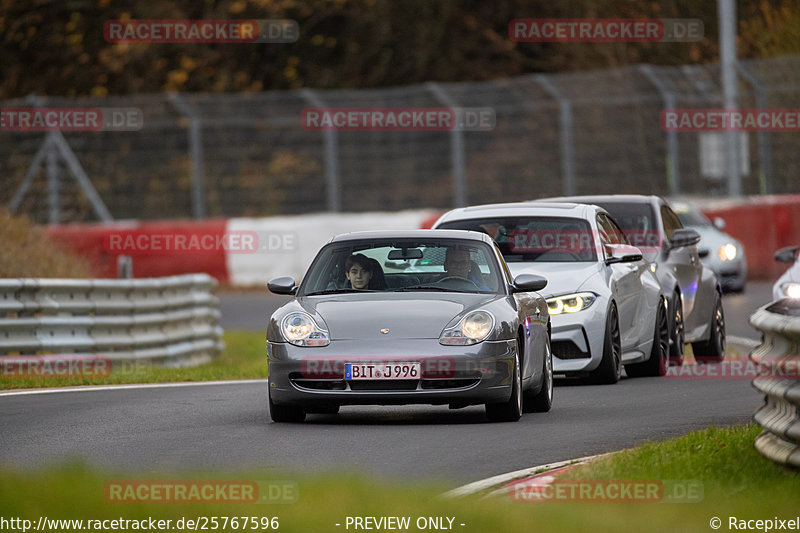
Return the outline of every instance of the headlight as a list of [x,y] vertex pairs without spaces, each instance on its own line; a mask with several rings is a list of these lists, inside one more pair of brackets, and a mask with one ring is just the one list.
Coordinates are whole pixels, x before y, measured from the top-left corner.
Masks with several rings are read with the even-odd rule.
[[470,313],[464,317],[454,326],[445,330],[440,337],[440,343],[444,345],[470,345],[478,343],[484,340],[492,331],[494,327],[495,320],[493,315],[487,311],[478,310]]
[[658,267],[657,263],[654,262],[649,265],[651,272],[656,273]]
[[575,313],[590,307],[596,299],[596,295],[588,292],[577,293],[546,299],[550,316],[565,313]]
[[780,287],[781,292],[787,297],[795,299],[800,299],[800,283],[792,282],[788,282],[786,283],[782,283]]
[[310,315],[305,313],[295,312],[288,315],[284,318],[281,324],[281,330],[285,339],[292,344],[299,346],[325,346],[329,344],[329,336],[327,331],[319,327]]
[[736,246],[730,243],[727,243],[720,247],[718,251],[718,257],[723,261],[730,261],[734,260],[737,256],[738,252]]

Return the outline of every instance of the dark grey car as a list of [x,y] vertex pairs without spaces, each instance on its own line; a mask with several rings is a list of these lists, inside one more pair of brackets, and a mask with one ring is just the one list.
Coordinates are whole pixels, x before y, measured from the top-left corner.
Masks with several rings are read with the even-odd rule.
[[277,422],[303,421],[307,413],[336,413],[343,404],[443,404],[454,408],[483,403],[490,421],[516,421],[526,411],[549,411],[553,399],[549,314],[546,302],[537,292],[547,284],[543,277],[525,274],[513,279],[492,239],[482,233],[446,230],[412,230],[351,233],[335,237],[320,250],[298,288],[292,278],[278,278],[269,282],[271,292],[296,295],[294,299],[275,311],[267,327],[270,415]]
[[723,361],[725,351],[725,323],[722,302],[722,287],[715,273],[701,262],[697,246],[701,236],[694,230],[684,228],[678,217],[663,198],[650,195],[598,195],[549,198],[538,201],[564,201],[593,204],[606,209],[626,234],[633,245],[640,248],[656,274],[669,304],[671,336],[670,343],[670,362],[675,365],[683,364],[685,342],[691,343],[695,358],[699,363]]

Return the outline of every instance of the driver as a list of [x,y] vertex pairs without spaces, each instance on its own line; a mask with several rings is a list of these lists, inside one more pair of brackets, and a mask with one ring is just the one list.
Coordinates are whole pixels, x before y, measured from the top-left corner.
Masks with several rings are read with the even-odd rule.
[[463,278],[471,282],[477,286],[479,290],[490,290],[482,278],[478,273],[472,272],[473,263],[471,260],[470,251],[456,248],[447,248],[444,263],[445,277],[456,277]]
[[445,258],[444,269],[448,276],[454,276],[469,279],[469,273],[471,266],[470,254],[467,250],[452,248],[447,248]]

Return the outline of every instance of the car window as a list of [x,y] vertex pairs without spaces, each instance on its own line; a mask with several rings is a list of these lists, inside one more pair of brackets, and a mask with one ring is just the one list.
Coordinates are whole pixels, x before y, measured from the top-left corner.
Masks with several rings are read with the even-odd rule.
[[709,219],[699,211],[693,208],[686,206],[673,206],[673,211],[677,216],[683,226],[706,227],[714,226]]
[[[509,284],[513,284],[513,275],[504,259],[501,265],[503,270],[505,274],[507,280]],[[499,247],[495,241],[494,246],[498,255],[502,258],[502,253]]]
[[628,243],[641,249],[655,251],[660,249],[662,231],[656,224],[655,212],[651,204],[638,202],[601,202],[597,204],[608,212],[627,238]]
[[442,229],[456,229],[477,231],[485,233],[494,239],[507,263],[532,262],[592,262],[597,260],[590,223],[584,219],[571,217],[533,216],[528,217],[496,217],[449,221],[437,226]]
[[662,205],[660,209],[663,224],[664,232],[667,238],[671,240],[675,230],[680,229],[683,227],[677,216],[668,206]]
[[625,240],[621,233],[618,229],[604,213],[599,213],[597,219],[598,227],[600,231],[601,241],[605,244],[624,244]]
[[[429,290],[461,292],[480,292],[495,293],[504,290],[503,273],[493,251],[486,243],[448,239],[432,240],[402,240],[382,241],[357,241],[329,244],[319,252],[302,283],[298,295],[321,294],[339,292],[366,291]],[[359,277],[354,279],[354,271]]]
[[621,244],[630,244],[629,240],[625,234],[613,219],[609,217],[604,215],[605,219],[612,229],[616,236],[616,240]]

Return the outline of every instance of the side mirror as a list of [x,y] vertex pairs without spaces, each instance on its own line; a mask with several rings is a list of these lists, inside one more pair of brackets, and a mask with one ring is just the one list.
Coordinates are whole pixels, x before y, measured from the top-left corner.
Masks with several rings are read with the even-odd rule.
[[774,259],[776,262],[787,263],[794,263],[796,260],[798,251],[800,251],[800,246],[790,246],[779,249],[775,252]]
[[521,292],[532,292],[539,291],[546,287],[547,283],[547,279],[541,276],[530,274],[520,274],[513,279],[513,288],[512,292],[516,293]]
[[714,227],[721,231],[726,227],[726,223],[724,219],[720,217],[714,217],[713,222]]
[[671,239],[670,240],[669,250],[685,247],[697,244],[701,238],[697,230],[686,228],[675,230]]
[[643,255],[641,249],[637,247],[625,244],[618,244],[614,245],[607,245],[606,248],[610,256],[604,261],[607,265],[626,262],[634,262],[643,259]]
[[297,292],[297,288],[294,278],[286,276],[272,279],[268,283],[268,288],[270,292],[280,295],[293,295]]

